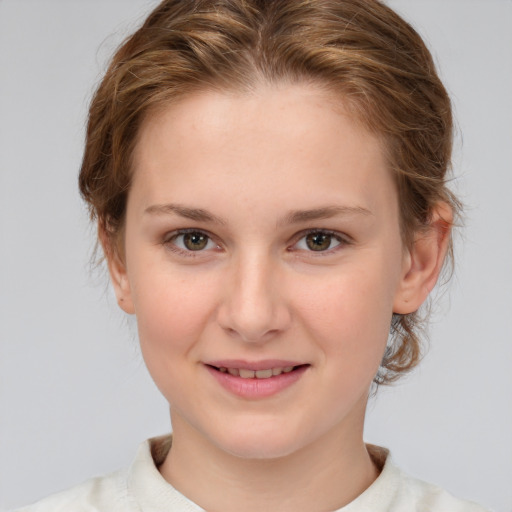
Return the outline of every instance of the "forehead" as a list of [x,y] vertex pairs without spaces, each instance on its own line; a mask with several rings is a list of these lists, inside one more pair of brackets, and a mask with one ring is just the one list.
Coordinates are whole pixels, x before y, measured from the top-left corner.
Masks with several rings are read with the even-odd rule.
[[248,205],[254,196],[277,205],[284,201],[335,202],[364,202],[363,207],[371,209],[394,198],[394,185],[387,167],[381,142],[375,135],[369,133],[347,113],[340,97],[311,86],[283,86],[279,87],[262,87],[250,93],[204,92],[193,94],[148,117],[141,128],[135,150],[133,188],[145,196],[144,201],[155,203],[190,194],[190,186],[195,188],[194,196],[208,201],[214,192],[234,201],[246,200]]

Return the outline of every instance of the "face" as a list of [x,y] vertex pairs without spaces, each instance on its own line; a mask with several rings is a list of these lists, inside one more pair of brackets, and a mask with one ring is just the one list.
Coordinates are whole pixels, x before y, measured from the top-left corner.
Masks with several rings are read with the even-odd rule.
[[119,301],[127,312],[136,314],[143,355],[152,377],[171,405],[172,420],[226,452],[245,457],[280,457],[335,435],[361,435],[367,394],[385,349],[392,314],[401,298],[410,260],[400,240],[397,193],[378,140],[343,113],[339,100],[311,87],[285,86],[278,88],[263,88],[249,95],[209,92],[193,95],[148,119],[141,129],[135,156],[134,178],[127,205],[124,263],[110,264]]

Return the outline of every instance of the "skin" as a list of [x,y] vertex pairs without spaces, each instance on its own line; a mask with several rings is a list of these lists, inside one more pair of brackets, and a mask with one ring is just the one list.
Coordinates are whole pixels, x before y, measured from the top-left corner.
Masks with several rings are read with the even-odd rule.
[[[339,99],[311,86],[258,87],[252,94],[208,92],[196,93],[148,118],[141,129],[135,154],[134,177],[128,200],[123,257],[110,253],[109,266],[119,304],[128,314],[136,314],[143,356],[155,382],[172,407],[173,447],[159,471],[177,489],[207,510],[333,510],[350,502],[369,486],[378,475],[362,439],[367,395],[385,349],[392,314],[416,311],[435,283],[445,254],[449,230],[440,227],[450,212],[445,205],[438,205],[430,229],[406,249],[400,237],[398,199],[394,181],[386,165],[380,141],[345,115]],[[309,366],[294,384],[269,397],[252,399],[237,396],[220,386],[204,363],[221,359],[236,359],[253,362],[268,359],[292,360]],[[208,236],[205,248],[190,251],[179,229],[191,229]],[[328,230],[326,250],[311,251],[306,239],[307,231]]]

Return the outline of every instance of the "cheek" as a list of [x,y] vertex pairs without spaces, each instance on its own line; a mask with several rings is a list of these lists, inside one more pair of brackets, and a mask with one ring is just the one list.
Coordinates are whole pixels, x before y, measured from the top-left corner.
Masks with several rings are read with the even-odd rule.
[[194,379],[194,365],[185,364],[197,360],[194,356],[201,341],[212,311],[214,287],[211,283],[199,283],[194,279],[171,274],[144,272],[140,281],[135,286],[134,293],[139,339],[142,355],[148,370],[158,388],[170,403],[178,403],[184,389],[193,390],[197,384]]
[[393,284],[384,273],[381,265],[376,265],[373,269],[366,265],[355,265],[333,277],[296,290],[294,294],[298,299],[297,306],[300,310],[304,322],[312,337],[321,345],[326,358],[335,358],[347,367],[354,363],[363,364],[366,360],[370,366],[379,365],[387,342],[392,314],[393,298]]
[[201,334],[211,317],[215,302],[215,292],[217,288],[212,279],[199,278],[191,273],[153,272],[148,271],[139,273],[141,279],[135,282],[133,293],[141,346],[145,357],[153,357],[165,359],[171,359],[176,353],[186,353],[193,349]]

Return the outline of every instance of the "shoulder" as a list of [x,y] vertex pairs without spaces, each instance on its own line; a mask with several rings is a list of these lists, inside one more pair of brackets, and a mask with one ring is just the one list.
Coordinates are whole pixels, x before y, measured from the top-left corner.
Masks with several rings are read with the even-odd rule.
[[408,507],[414,504],[416,512],[490,512],[489,510],[475,503],[457,498],[452,495],[447,491],[440,487],[412,477],[400,471],[399,470],[400,480],[399,492],[397,494],[397,502],[403,507]]
[[172,444],[172,437],[168,435],[148,440],[141,444],[131,465],[125,469],[100,478],[95,478],[75,487],[42,500],[33,505],[17,510],[16,512],[130,512],[172,510],[186,512],[196,512],[202,510],[180,493],[162,477],[157,467],[162,463]]
[[109,475],[92,479],[69,489],[46,498],[32,505],[17,510],[16,512],[96,512],[99,510],[107,510],[110,512],[129,512],[133,510],[138,510],[131,507],[126,487],[126,471],[119,471]]
[[379,476],[371,486],[359,497],[338,512],[386,512],[390,511],[397,512],[490,512],[490,511],[474,503],[454,497],[448,492],[440,487],[415,478],[403,472],[394,464],[388,451],[379,447],[368,445],[369,451],[377,466],[382,468]]

